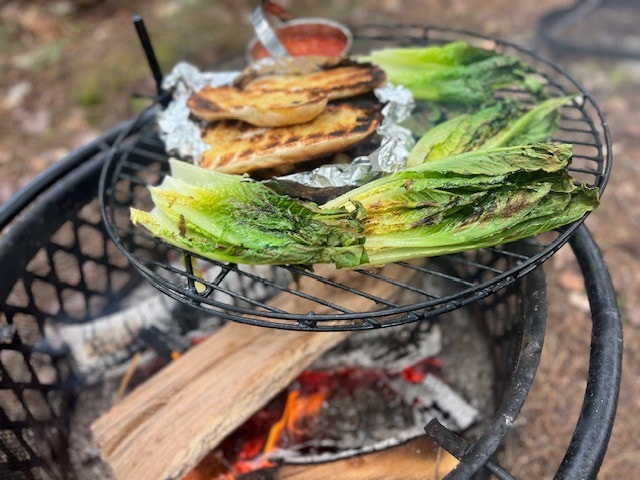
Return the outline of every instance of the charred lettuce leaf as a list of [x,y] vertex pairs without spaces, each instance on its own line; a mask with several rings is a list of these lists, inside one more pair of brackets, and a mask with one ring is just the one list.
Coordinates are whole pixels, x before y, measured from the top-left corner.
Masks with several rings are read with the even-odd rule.
[[555,229],[578,220],[586,213],[596,208],[599,202],[597,189],[574,183],[566,168],[571,160],[572,145],[544,143],[534,145],[491,148],[444,157],[373,181],[326,203],[323,208],[333,209],[355,204],[362,205],[366,211],[364,230],[366,238],[365,247],[371,266],[419,257],[426,257],[497,245],[521,239]]
[[168,243],[210,259],[227,262],[257,264],[285,264],[309,267],[317,263],[331,263],[340,268],[353,268],[458,252],[517,240],[555,229],[575,221],[598,206],[598,190],[594,188],[575,184],[567,170],[572,154],[572,145],[543,143],[534,145],[489,148],[444,157],[380,178],[333,199],[321,206],[276,193],[264,185],[242,176],[219,173],[177,161],[171,161],[172,175],[166,177],[158,187],[149,187],[155,206],[150,213],[131,208],[131,219]]
[[371,62],[383,68],[389,80],[394,84],[401,84],[408,88],[417,100],[425,100],[468,110],[487,103],[493,98],[496,91],[504,88],[519,89],[538,97],[544,96],[544,83],[532,68],[517,57],[486,50],[459,41],[436,46],[387,48],[375,50],[360,59]]
[[210,259],[228,262],[256,264],[284,264],[308,266],[317,263],[333,263],[340,267],[353,267],[367,261],[365,251],[362,219],[364,212],[356,204],[345,208],[319,210],[317,205],[278,194],[260,183],[242,176],[210,171],[184,162],[171,160],[172,175],[166,177],[158,187],[149,187],[155,207],[150,213],[131,208],[131,222],[143,226],[156,236],[171,244]]
[[501,100],[474,112],[458,115],[435,126],[426,132],[419,140],[409,154],[406,166],[413,167],[424,162],[465,152],[486,148],[536,144],[550,141],[558,128],[559,108],[571,101],[571,96],[547,99],[531,107],[526,107],[521,103],[514,100]]

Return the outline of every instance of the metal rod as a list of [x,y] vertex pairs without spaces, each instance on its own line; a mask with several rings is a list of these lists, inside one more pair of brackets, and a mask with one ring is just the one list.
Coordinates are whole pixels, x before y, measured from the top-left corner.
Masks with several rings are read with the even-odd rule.
[[164,92],[162,88],[163,75],[149,37],[148,32],[145,26],[144,21],[141,15],[135,14],[132,19],[141,44],[143,49],[156,84],[156,90],[158,95],[162,95]]
[[579,418],[567,451],[554,478],[566,480],[595,479],[604,458],[615,418],[620,386],[623,345],[621,317],[614,288],[607,268],[601,253],[586,227],[582,226],[573,237],[570,243],[582,271],[589,300],[593,325],[589,367],[585,396]]
[[[443,426],[437,419],[433,419],[425,426],[425,430],[429,436],[435,440],[439,445],[455,457],[459,459],[463,457],[468,446],[467,442]],[[517,479],[500,465],[489,458],[484,465],[485,467],[501,480],[515,480]]]

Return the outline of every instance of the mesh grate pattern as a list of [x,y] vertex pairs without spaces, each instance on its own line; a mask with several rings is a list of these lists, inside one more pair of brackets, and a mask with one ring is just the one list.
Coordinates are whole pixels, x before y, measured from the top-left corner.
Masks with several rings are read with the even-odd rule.
[[139,281],[132,273],[127,261],[114,246],[105,232],[96,192],[102,155],[89,159],[72,175],[59,182],[29,207],[0,241],[0,264],[4,273],[0,291],[0,477],[5,478],[63,478],[68,468],[67,435],[74,388],[78,385],[68,366],[65,349],[52,340],[47,326],[53,323],[82,323],[118,307],[118,300],[126,295],[133,283]]

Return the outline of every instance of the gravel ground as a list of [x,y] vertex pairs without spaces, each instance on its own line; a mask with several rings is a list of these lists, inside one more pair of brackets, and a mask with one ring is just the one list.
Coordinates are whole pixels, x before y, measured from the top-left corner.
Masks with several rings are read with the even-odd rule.
[[[247,1],[122,1],[70,0],[44,1],[5,0],[0,7],[0,204],[40,172],[108,128],[138,112],[147,103],[136,96],[153,92],[153,85],[130,23],[133,12],[144,14],[162,66],[167,70],[179,59],[205,65],[243,48],[251,33],[247,18],[255,3]],[[640,62],[587,55],[569,55],[554,51],[536,41],[536,28],[541,17],[549,10],[574,3],[567,1],[497,1],[431,0],[419,1],[373,0],[356,2],[281,1],[299,16],[316,15],[357,23],[431,24],[453,27],[498,36],[532,48],[563,66],[591,92],[607,117],[613,139],[614,168],[601,208],[586,221],[607,261],[623,313],[625,336],[623,378],[617,420],[599,479],[633,478],[640,467],[640,371],[640,248],[637,240],[640,220],[639,180],[640,126],[637,113],[640,109]],[[569,248],[564,248],[545,264],[549,293],[548,331],[542,361],[534,387],[511,436],[505,462],[520,479],[552,478],[566,449],[578,415],[586,381],[589,348],[590,314],[581,274]],[[595,11],[564,32],[569,37],[591,47],[631,48],[640,53],[637,36],[640,8],[615,1],[615,5]]]

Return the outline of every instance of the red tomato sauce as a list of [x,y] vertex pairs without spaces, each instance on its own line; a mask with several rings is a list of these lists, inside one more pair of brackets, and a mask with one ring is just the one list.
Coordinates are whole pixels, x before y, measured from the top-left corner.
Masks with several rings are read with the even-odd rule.
[[[323,56],[340,56],[344,51],[346,44],[344,40],[336,37],[324,36],[318,36],[314,37],[301,35],[282,38],[280,39],[282,44],[292,56],[320,55]],[[253,53],[253,57],[257,60],[270,56],[262,44],[257,44]]]

